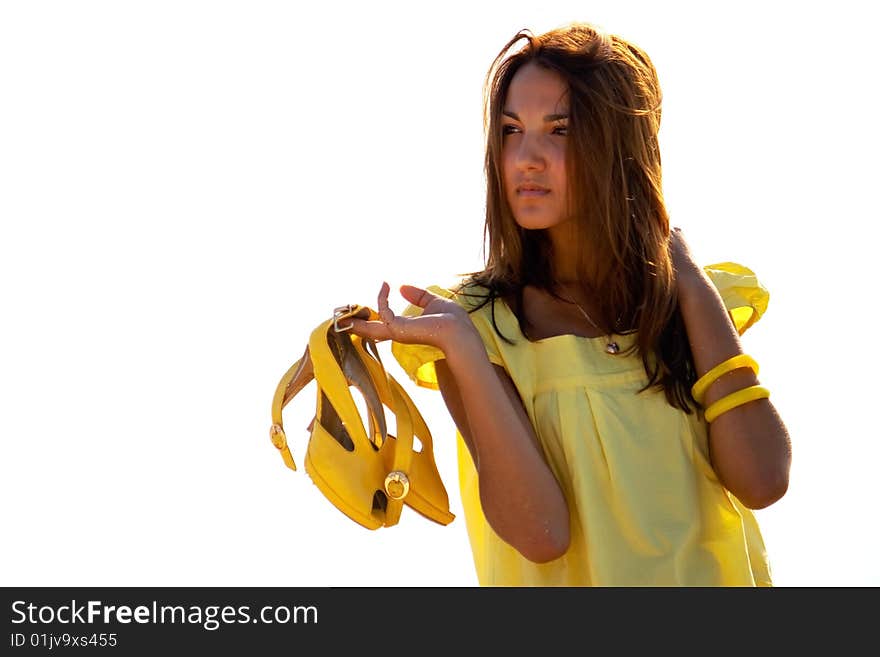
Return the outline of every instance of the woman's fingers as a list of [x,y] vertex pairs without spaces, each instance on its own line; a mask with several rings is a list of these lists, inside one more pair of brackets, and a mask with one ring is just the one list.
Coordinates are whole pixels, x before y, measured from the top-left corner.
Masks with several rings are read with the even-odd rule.
[[440,297],[427,290],[411,285],[402,285],[400,288],[401,295],[408,301],[413,304],[423,308],[427,306],[431,301]]
[[394,319],[394,313],[390,308],[388,302],[388,296],[390,289],[390,287],[387,282],[383,282],[377,299],[377,312],[382,322],[389,325]]
[[356,319],[351,319],[351,331],[359,336],[376,341],[382,341],[392,339],[391,333],[388,326],[382,322],[378,321],[371,321]]
[[379,316],[379,321],[372,321],[353,319],[351,321],[351,330],[356,334],[362,337],[378,341],[394,339],[392,325],[395,324],[396,317],[390,307],[388,301],[388,295],[390,291],[390,287],[387,282],[383,282],[377,297],[377,313]]
[[[377,298],[377,313],[380,319],[371,321],[360,319],[350,319],[352,332],[362,337],[378,341],[387,340],[409,343],[433,344],[437,339],[440,328],[436,318],[418,317],[397,316],[390,307],[388,299],[390,288],[387,282],[383,282]],[[411,285],[402,285],[399,291],[407,301],[422,308],[427,307],[432,301],[443,299],[428,291]]]

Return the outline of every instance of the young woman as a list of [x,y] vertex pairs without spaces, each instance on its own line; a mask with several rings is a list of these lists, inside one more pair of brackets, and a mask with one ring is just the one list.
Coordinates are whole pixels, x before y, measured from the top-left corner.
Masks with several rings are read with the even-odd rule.
[[757,378],[758,364],[742,350],[739,337],[765,310],[768,296],[749,269],[733,263],[699,267],[679,229],[671,229],[661,190],[661,160],[658,146],[661,94],[654,65],[640,47],[589,24],[575,24],[537,36],[523,30],[507,43],[491,66],[486,87],[487,265],[446,288],[401,286],[401,295],[412,304],[399,316],[389,308],[387,282],[377,297],[380,321],[354,320],[352,330],[363,337],[393,341],[392,352],[417,384],[439,389],[458,430],[461,494],[478,577],[481,585],[712,586],[772,585],[768,560],[753,510],[777,502],[787,491],[791,452],[787,431]]

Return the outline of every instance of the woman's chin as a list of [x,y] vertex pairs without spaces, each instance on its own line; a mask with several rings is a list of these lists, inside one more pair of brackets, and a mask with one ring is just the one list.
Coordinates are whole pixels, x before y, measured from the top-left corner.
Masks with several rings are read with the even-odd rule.
[[518,226],[526,230],[539,230],[551,228],[565,222],[565,220],[555,217],[545,217],[533,216],[519,217],[515,216],[514,218]]

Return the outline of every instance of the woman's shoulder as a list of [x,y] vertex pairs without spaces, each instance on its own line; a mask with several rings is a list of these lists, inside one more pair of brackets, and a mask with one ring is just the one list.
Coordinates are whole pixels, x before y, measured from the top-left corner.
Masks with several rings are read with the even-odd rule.
[[441,284],[430,285],[425,289],[441,296],[452,299],[471,313],[482,311],[490,307],[499,296],[486,284],[478,281],[472,274],[455,276],[452,280]]
[[738,262],[726,261],[703,266],[703,270],[717,289],[740,335],[757,322],[765,313],[769,304],[770,292],[751,269]]
[[461,305],[470,311],[474,311],[483,308],[497,298],[497,294],[492,291],[490,287],[470,277],[462,280],[454,289],[456,301]]

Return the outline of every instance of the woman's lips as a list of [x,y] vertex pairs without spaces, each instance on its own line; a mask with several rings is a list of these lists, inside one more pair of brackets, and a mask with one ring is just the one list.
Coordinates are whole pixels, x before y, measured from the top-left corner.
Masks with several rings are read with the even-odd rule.
[[537,183],[528,182],[524,182],[517,185],[516,190],[517,196],[528,198],[539,198],[547,195],[550,193],[550,189]]

